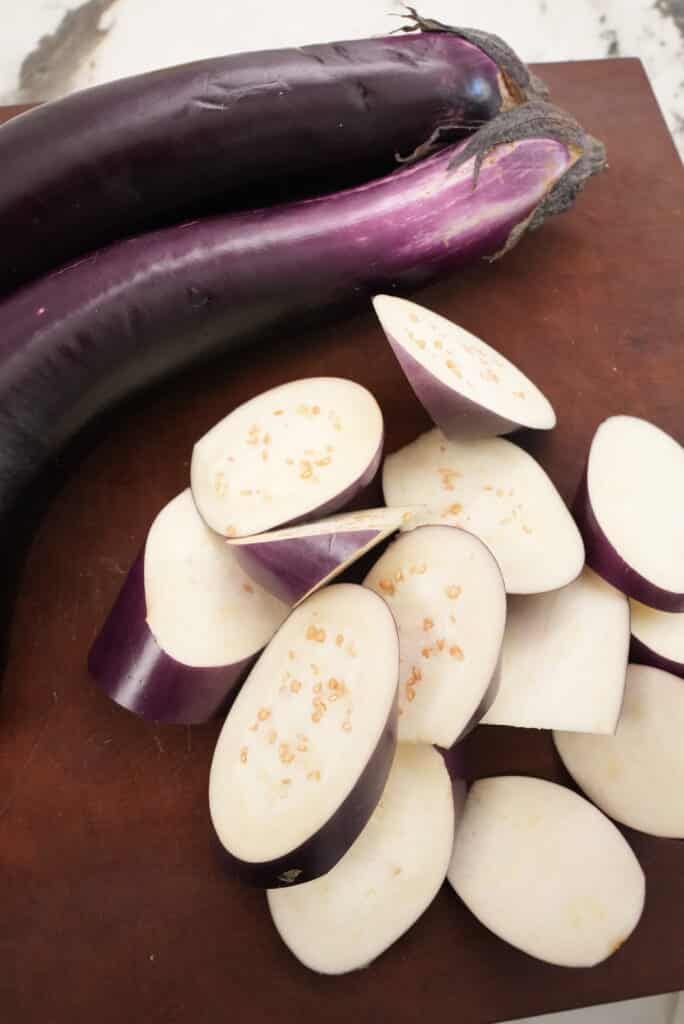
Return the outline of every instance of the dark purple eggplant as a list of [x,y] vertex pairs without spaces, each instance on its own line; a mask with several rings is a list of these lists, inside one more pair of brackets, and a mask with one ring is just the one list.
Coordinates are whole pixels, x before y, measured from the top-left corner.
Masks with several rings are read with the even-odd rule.
[[467,262],[500,254],[548,217],[569,207],[588,177],[604,165],[604,149],[567,116],[547,104],[526,104],[500,115],[465,142],[369,184],[321,198],[192,222],[120,242],[27,286],[0,304],[0,519],[39,467],[90,419],[128,395],[198,361],[258,341],[268,331],[306,325],[352,310],[375,292],[416,287]]
[[429,31],[216,58],[113,81],[42,106],[9,122],[0,129],[0,234],[4,247],[0,270],[0,293],[84,253],[125,236],[205,212],[249,207],[349,186],[389,172],[398,158],[459,137],[511,105],[535,95],[535,85],[517,56],[499,38],[467,29],[453,29],[414,16],[412,27],[429,27]]

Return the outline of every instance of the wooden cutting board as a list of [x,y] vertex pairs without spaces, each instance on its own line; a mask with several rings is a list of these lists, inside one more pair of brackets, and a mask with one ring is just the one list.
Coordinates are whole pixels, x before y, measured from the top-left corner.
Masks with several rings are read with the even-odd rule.
[[[206,794],[209,763],[219,724],[188,728],[148,725],[110,703],[87,679],[85,656],[155,513],[186,484],[192,442],[233,406],[264,388],[301,375],[344,374],[372,388],[385,412],[389,452],[429,425],[369,313],[312,334],[280,336],[249,353],[192,373],[124,407],[86,434],[33,491],[17,523],[17,542],[32,537],[17,573],[5,567],[5,588],[19,586],[11,623],[0,711],[0,1014],[7,1024],[192,1024],[323,1021],[327,1024],[407,1024],[432,1018],[475,1024],[684,987],[684,844],[625,832],[647,874],[647,905],[639,930],[613,958],[596,969],[573,971],[541,964],[498,941],[474,920],[447,886],[416,927],[370,969],[341,979],[319,977],[303,969],[282,945],[271,924],[262,892],[242,887],[222,874],[210,832]],[[559,426],[550,436],[522,437],[521,442],[538,457],[568,500],[572,498],[592,433],[601,419],[618,411],[645,416],[684,441],[684,173],[641,66],[635,59],[540,66],[555,99],[607,144],[611,169],[589,185],[573,212],[554,221],[495,266],[480,265],[422,292],[420,299],[481,335],[528,371],[557,407]],[[473,775],[525,772],[567,783],[548,734],[481,727],[467,742]]]

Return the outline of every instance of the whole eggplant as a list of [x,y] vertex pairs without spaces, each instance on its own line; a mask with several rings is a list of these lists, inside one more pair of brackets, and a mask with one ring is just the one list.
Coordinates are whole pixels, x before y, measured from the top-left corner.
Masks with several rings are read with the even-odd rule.
[[114,244],[29,285],[0,303],[0,520],[41,465],[94,416],[125,397],[194,362],[258,341],[265,333],[294,324],[303,325],[348,312],[375,292],[414,287],[475,259],[494,257],[514,245],[527,229],[539,227],[548,216],[566,209],[588,177],[604,165],[604,149],[568,116],[546,103],[520,105],[501,115],[464,142],[373,182],[328,196],[273,207],[198,220]]
[[0,293],[99,246],[137,232],[207,212],[260,205],[359,183],[391,171],[398,158],[463,135],[510,105],[530,98],[536,90],[525,67],[501,39],[471,30],[449,28],[413,15],[413,25],[429,30],[394,36],[226,56],[130,77],[89,89],[30,111],[0,127],[0,240]]

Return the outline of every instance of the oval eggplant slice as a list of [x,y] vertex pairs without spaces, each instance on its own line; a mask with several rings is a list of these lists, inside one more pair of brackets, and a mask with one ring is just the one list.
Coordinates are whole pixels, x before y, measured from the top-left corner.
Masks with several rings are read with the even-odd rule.
[[629,644],[630,618],[628,601],[621,593],[586,567],[577,579],[562,589],[538,595],[517,595],[509,598],[507,622],[502,651],[500,688],[492,706],[483,718],[482,723],[542,729],[559,729],[593,733],[614,733],[623,701]]
[[506,596],[500,569],[487,547],[473,535],[450,526],[423,526],[400,536],[379,559],[363,583],[386,599],[397,625],[400,646],[399,741],[434,743],[448,749],[476,724],[493,701],[498,685],[498,667],[506,617]]
[[229,538],[258,534],[278,526],[331,513],[346,505],[375,476],[381,459],[383,439],[383,418],[375,398],[363,386],[342,378],[312,378],[293,381],[274,388],[242,404],[211,429],[194,446],[191,464],[191,487],[200,515],[213,530]]
[[205,526],[197,511],[188,489],[171,501],[157,516],[148,533],[144,551],[132,567],[115,604],[89,655],[89,672],[115,702],[148,719],[187,724],[202,722],[211,717],[232,693],[257,655],[288,615],[289,607],[255,584],[240,567],[231,548]]
[[487,544],[500,566],[508,593],[530,594],[556,589],[578,577],[584,562],[584,553],[581,537],[564,503],[546,473],[530,455],[509,441],[498,437],[466,442],[450,441],[436,428],[384,459],[383,490],[386,503],[391,506],[424,505],[431,509],[427,522],[458,526],[474,534]]
[[631,609],[631,627],[632,637],[630,649],[630,662],[652,666],[684,678],[684,613],[670,613],[655,610],[632,599],[630,603]]
[[306,967],[324,974],[341,974],[367,966],[407,931],[430,905],[444,881],[453,844],[454,810],[449,774],[439,753],[427,745],[400,744],[381,798],[368,824],[345,856],[323,877],[289,890],[270,890],[267,899],[275,926],[286,945]]
[[655,425],[635,417],[621,415],[608,418],[598,428],[592,441],[586,471],[575,502],[574,512],[585,542],[587,563],[611,583],[629,596],[656,609],[672,612],[684,611],[684,519],[681,512],[684,501],[684,451],[679,443]]
[[629,665],[623,709],[615,736],[595,736],[561,732],[554,732],[554,741],[565,766],[577,784],[596,805],[618,822],[645,833],[666,838],[684,838],[684,749],[681,742],[684,732],[684,683],[674,675],[649,666]]
[[447,319],[417,304],[395,296],[379,295],[372,302],[388,341],[414,392],[433,420],[447,438],[472,439],[506,434],[519,428],[552,429],[556,423],[555,413],[547,398],[526,376],[503,356],[483,341]]
[[233,705],[219,737],[211,768],[209,794],[211,817],[219,839],[236,869],[250,883],[271,887],[307,882],[329,871],[352,845],[375,809],[390,770],[396,743],[398,640],[394,621],[385,602],[368,590],[355,584],[336,584],[319,591],[293,611],[255,665]]
[[447,880],[478,920],[506,942],[543,961],[565,967],[590,967],[608,958],[627,940],[639,921],[644,906],[645,882],[641,867],[625,839],[602,813],[571,790],[544,780],[519,775],[481,779],[472,786],[458,827]]
[[352,564],[398,529],[412,520],[413,509],[383,508],[352,512],[295,527],[276,530],[229,542],[239,563],[250,577],[271,593],[293,606],[343,572]]

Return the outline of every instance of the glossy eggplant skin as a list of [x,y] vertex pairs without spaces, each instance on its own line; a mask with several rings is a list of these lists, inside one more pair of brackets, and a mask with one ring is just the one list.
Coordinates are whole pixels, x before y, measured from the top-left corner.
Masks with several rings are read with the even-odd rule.
[[310,881],[327,873],[345,854],[366,825],[382,796],[396,750],[398,705],[395,699],[390,715],[372,754],[348,795],[325,823],[296,849],[279,858],[258,863],[245,862],[221,847],[220,856],[227,870],[249,885],[269,889],[281,888]]
[[107,695],[121,706],[144,718],[158,722],[190,725],[207,721],[225,705],[235,693],[259,653],[231,664],[205,667],[188,666],[178,661],[161,647],[148,625],[144,578],[144,551],[138,557],[131,568],[112,610],[90,651],[88,665],[90,673]]
[[259,585],[282,601],[293,605],[331,574],[339,570],[340,566],[354,559],[360,549],[374,540],[381,531],[375,530],[341,531],[331,532],[312,536],[233,546],[239,566]]
[[[598,521],[592,505],[588,482],[588,464],[578,487],[572,511],[583,539],[586,553],[586,563],[609,583],[628,596],[657,610],[673,613],[684,612],[684,593],[666,590],[643,576],[623,559],[611,542]],[[668,659],[661,659],[656,655],[648,660],[643,660],[648,649],[633,637],[631,650],[637,653],[637,660],[641,663],[672,672]]]
[[603,166],[603,149],[571,120],[546,104],[525,104],[497,117],[469,140],[369,184],[310,200],[194,221],[118,242],[27,286],[0,303],[0,520],[10,510],[21,490],[53,454],[87,422],[122,399],[202,359],[228,353],[286,327],[302,327],[352,311],[379,290],[411,289],[473,260],[495,256],[516,242],[529,227],[538,227],[546,217],[567,208],[588,177]]
[[117,80],[43,105],[0,127],[0,236],[3,241],[0,281],[0,295],[50,269],[118,239],[202,213],[250,207],[351,186],[391,171],[399,155],[406,157],[440,131],[440,142],[453,140],[495,116],[507,103],[526,98],[526,69],[511,52],[487,45],[491,38],[478,33],[476,45],[453,29],[219,57]]

